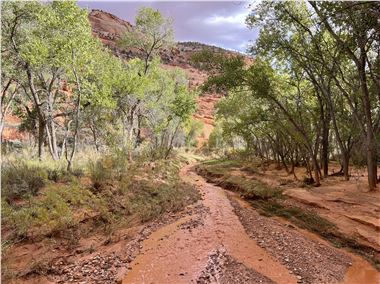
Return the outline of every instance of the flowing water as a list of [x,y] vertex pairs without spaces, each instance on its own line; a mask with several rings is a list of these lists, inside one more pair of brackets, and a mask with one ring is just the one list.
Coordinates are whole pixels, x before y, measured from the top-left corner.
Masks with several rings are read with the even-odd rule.
[[[210,210],[207,214],[195,214],[187,216],[154,232],[143,244],[142,252],[132,263],[131,269],[123,280],[123,283],[195,283],[200,274],[207,264],[208,256],[217,249],[224,248],[228,254],[249,268],[253,269],[278,283],[297,283],[295,276],[288,271],[285,266],[277,261],[248,236],[238,218],[234,212],[224,190],[219,187],[208,183],[201,177],[192,171],[190,166],[182,168],[181,175],[185,181],[195,184],[203,196],[202,204]],[[378,279],[379,274],[366,262],[357,257],[347,274],[344,283],[349,284],[379,284]],[[193,222],[202,222],[202,225],[194,226],[191,230],[183,229]]]

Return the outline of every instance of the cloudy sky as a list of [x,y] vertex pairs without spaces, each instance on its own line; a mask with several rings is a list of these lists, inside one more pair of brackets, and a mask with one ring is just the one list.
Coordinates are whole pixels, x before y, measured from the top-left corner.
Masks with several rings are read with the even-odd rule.
[[245,24],[245,17],[249,13],[248,2],[242,1],[234,1],[206,2],[202,1],[192,2],[188,1],[176,2],[168,2],[156,1],[148,2],[144,1],[134,2],[126,2],[120,1],[116,2],[110,1],[79,1],[78,3],[81,7],[90,9],[100,9],[111,13],[134,24],[134,19],[138,9],[143,6],[148,6],[157,9],[166,16],[173,18],[174,22],[175,36],[177,41],[196,41],[239,51],[244,52],[249,42],[257,38],[258,31],[248,29]]

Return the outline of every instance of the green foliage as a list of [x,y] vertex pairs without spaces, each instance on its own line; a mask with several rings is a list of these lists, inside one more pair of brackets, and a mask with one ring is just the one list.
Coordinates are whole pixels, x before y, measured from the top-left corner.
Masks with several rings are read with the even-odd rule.
[[1,178],[2,196],[10,203],[17,199],[23,198],[29,195],[36,195],[41,188],[45,186],[48,176],[46,170],[40,166],[31,165],[24,161],[19,162],[11,162],[2,165],[2,176]]
[[204,128],[204,124],[201,120],[189,119],[188,119],[186,124],[185,125],[185,130],[184,128],[186,138],[186,142],[185,142],[187,147],[196,147],[197,145],[197,139],[202,132],[203,128]]
[[148,114],[145,121],[148,127],[152,132],[152,136],[150,140],[150,145],[153,159],[162,158],[167,158],[174,146],[174,143],[181,145],[185,143],[184,138],[181,142],[179,139],[182,129],[185,129],[190,120],[192,115],[196,108],[196,103],[197,93],[188,90],[187,85],[187,80],[183,71],[177,68],[173,70],[164,70],[156,65],[152,65],[150,71],[146,77],[150,79],[150,83],[145,90],[144,104],[148,109]]
[[101,190],[101,187],[113,180],[120,180],[127,170],[127,162],[128,157],[126,152],[122,150],[117,150],[109,154],[105,155],[98,159],[93,160],[89,160],[87,166],[87,170],[89,174],[92,181],[93,187],[97,190]]
[[55,1],[48,5],[40,5],[36,14],[36,23],[29,31],[27,41],[21,47],[21,55],[24,60],[34,66],[43,68],[50,67],[54,67],[59,68],[65,66],[69,66],[72,62],[72,53],[74,49],[78,52],[91,47],[90,44],[93,40],[91,37],[91,28],[87,16],[87,11],[80,9],[74,1]]
[[45,235],[54,234],[67,229],[77,224],[79,220],[75,219],[73,210],[79,206],[83,206],[89,210],[92,208],[99,210],[99,206],[96,197],[89,191],[82,188],[78,185],[73,184],[72,186],[54,185],[48,186],[39,199],[31,199],[28,203],[15,207],[11,207],[3,202],[2,210],[3,220],[7,225],[12,227],[16,236],[24,236],[31,237],[35,235]]
[[155,218],[166,212],[176,212],[188,204],[196,201],[199,197],[199,193],[190,186],[182,183],[178,179],[168,184],[162,183],[155,185],[148,181],[138,181],[131,186],[131,190],[133,194],[133,198],[131,199],[132,207],[132,212],[136,212],[144,223],[145,222]]
[[59,168],[55,168],[51,169],[48,169],[47,173],[48,175],[48,179],[52,181],[57,182],[62,179],[65,175],[65,171],[63,169]]
[[[178,70],[166,70],[161,67],[157,56],[159,49],[169,47],[173,41],[173,32],[170,20],[151,8],[142,8],[137,15],[134,30],[127,33],[119,43],[124,48],[136,48],[143,53],[142,59],[133,59],[126,62],[116,57],[93,36],[88,18],[87,11],[78,7],[74,1],[55,1],[47,3],[31,2],[27,4],[21,2],[3,3],[2,34],[6,52],[2,54],[6,67],[1,77],[7,82],[17,76],[26,88],[21,88],[17,103],[12,111],[22,119],[22,129],[33,133],[40,146],[39,156],[43,151],[44,145],[49,145],[52,158],[56,160],[66,156],[70,165],[71,149],[74,156],[79,133],[85,137],[90,130],[96,149],[119,148],[128,149],[131,158],[145,152],[149,149],[151,158],[169,157],[173,148],[185,144],[185,129],[196,106],[196,94],[189,91],[185,73]],[[57,180],[59,172],[51,173],[51,178]],[[38,131],[38,126],[46,124],[46,127]],[[144,135],[140,134],[142,128],[148,133]]]
[[144,71],[145,75],[148,69],[148,64],[157,53],[160,48],[169,47],[173,42],[173,32],[171,20],[162,16],[159,11],[148,7],[142,7],[138,12],[135,20],[135,24],[133,31],[129,31],[125,33],[119,43],[119,46],[126,49],[131,48],[136,48],[142,51],[145,62],[145,66]]
[[244,57],[240,55],[232,55],[232,56],[221,53],[215,53],[206,49],[202,51],[194,54],[191,59],[194,64],[199,68],[208,71],[210,75],[206,82],[202,86],[202,90],[206,92],[209,91],[223,92],[230,89],[240,86],[244,83],[246,74]]
[[[218,127],[213,134],[210,141],[210,148],[215,148],[218,143],[221,148],[244,149],[261,158],[276,160],[285,166],[297,160],[311,161],[312,166],[307,165],[310,176],[313,168],[316,181],[319,185],[320,163],[327,165],[329,152],[340,151],[342,163],[350,157],[351,151],[355,152],[355,162],[358,161],[356,153],[366,153],[368,173],[371,189],[376,184],[374,166],[377,155],[376,127],[366,126],[377,125],[378,111],[375,111],[378,99],[374,91],[379,89],[377,82],[376,56],[368,55],[376,53],[376,40],[370,37],[376,29],[375,10],[379,8],[379,3],[366,3],[358,6],[345,3],[327,3],[311,2],[309,7],[306,2],[297,3],[292,1],[284,2],[268,1],[252,6],[252,12],[247,18],[248,27],[260,28],[260,35],[250,50],[255,56],[255,61],[250,65],[238,56],[225,56],[205,50],[192,58],[198,66],[208,71],[210,76],[203,86],[204,90],[227,90],[229,95],[218,104]],[[359,63],[361,58],[368,58],[368,68]],[[362,16],[368,16],[368,22],[356,21]],[[320,155],[319,143],[324,146]],[[366,145],[367,152],[360,145]]]

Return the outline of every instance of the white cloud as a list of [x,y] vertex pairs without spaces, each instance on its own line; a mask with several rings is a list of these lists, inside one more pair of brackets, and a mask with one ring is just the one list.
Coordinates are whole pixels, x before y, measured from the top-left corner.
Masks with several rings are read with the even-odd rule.
[[213,25],[217,25],[228,24],[245,26],[245,20],[247,16],[249,13],[249,12],[246,11],[233,15],[228,16],[214,15],[205,19],[204,22],[207,24]]

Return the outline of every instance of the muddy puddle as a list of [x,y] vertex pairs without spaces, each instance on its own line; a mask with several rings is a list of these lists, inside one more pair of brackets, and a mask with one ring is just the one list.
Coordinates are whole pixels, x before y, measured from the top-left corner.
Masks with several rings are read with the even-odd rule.
[[[184,180],[196,184],[204,199],[197,204],[205,209],[182,218],[158,230],[142,243],[142,253],[136,257],[122,283],[196,283],[207,265],[208,258],[213,251],[222,249],[237,261],[265,276],[277,283],[298,283],[295,275],[290,273],[286,267],[275,259],[264,249],[258,246],[254,240],[249,237],[234,211],[225,191],[219,187],[209,184],[201,177],[192,171],[190,166],[183,168],[181,174]],[[353,264],[349,269],[343,283],[348,284],[378,284],[379,273],[366,262],[357,257],[353,257]],[[242,205],[248,206],[245,202],[241,200]]]

